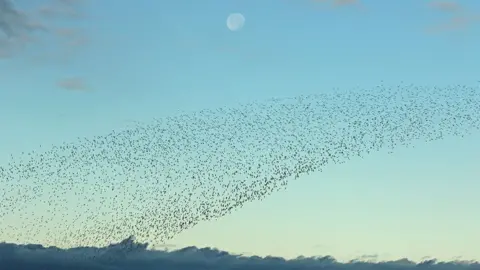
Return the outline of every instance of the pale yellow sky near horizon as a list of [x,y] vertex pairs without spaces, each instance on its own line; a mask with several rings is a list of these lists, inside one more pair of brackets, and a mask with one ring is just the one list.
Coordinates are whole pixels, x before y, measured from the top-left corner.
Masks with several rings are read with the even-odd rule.
[[480,172],[478,165],[480,146],[475,142],[480,133],[464,138],[451,138],[417,146],[411,149],[400,149],[391,155],[377,153],[339,165],[328,166],[324,172],[303,177],[291,184],[287,190],[274,194],[261,202],[252,202],[236,212],[217,221],[203,223],[182,233],[168,243],[180,247],[195,245],[203,247],[215,247],[223,250],[250,255],[274,255],[290,258],[301,256],[331,255],[342,262],[366,255],[377,255],[379,260],[406,258],[417,261],[429,256],[444,260],[451,260],[460,258],[480,260],[480,235],[476,233],[480,225],[480,218],[474,214],[479,209],[480,201],[478,194],[480,186],[476,177]]

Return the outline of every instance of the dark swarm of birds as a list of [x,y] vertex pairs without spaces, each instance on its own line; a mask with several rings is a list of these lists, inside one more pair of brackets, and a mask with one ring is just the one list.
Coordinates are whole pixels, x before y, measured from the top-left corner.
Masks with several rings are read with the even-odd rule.
[[149,242],[163,243],[196,224],[225,216],[250,201],[261,200],[273,192],[286,188],[289,181],[313,172],[319,172],[330,164],[344,163],[353,158],[363,157],[373,151],[392,151],[399,147],[407,147],[419,142],[439,140],[448,136],[464,136],[480,128],[480,97],[479,88],[459,85],[440,87],[405,85],[390,87],[381,85],[369,90],[356,90],[269,100],[234,107],[205,110],[158,119],[129,129],[91,138],[80,138],[76,141],[50,147],[42,147],[34,151],[11,157],[10,162],[0,168],[0,236],[8,241],[31,242],[34,236],[39,236],[51,245],[62,247],[106,244],[123,239],[128,234]]

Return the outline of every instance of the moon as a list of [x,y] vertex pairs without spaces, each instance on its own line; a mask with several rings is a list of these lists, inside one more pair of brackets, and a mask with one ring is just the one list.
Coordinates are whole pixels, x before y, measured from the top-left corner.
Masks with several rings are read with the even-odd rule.
[[226,22],[228,28],[232,31],[237,31],[241,29],[244,26],[245,22],[245,17],[240,13],[233,13],[229,15]]

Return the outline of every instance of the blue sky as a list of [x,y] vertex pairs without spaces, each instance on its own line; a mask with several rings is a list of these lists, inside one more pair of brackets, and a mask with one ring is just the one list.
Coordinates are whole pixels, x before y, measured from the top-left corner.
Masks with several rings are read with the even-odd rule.
[[[54,144],[84,136],[103,134],[112,129],[129,126],[134,121],[146,121],[185,110],[190,111],[270,98],[321,92],[334,92],[334,88],[373,87],[381,82],[394,86],[401,82],[429,85],[465,84],[478,85],[480,65],[480,1],[456,1],[456,5],[437,2],[412,0],[394,1],[337,1],[338,6],[332,1],[280,0],[135,1],[104,0],[87,2],[83,8],[84,16],[40,17],[50,31],[35,34],[42,43],[34,42],[0,60],[0,126],[2,130],[0,144],[0,161],[5,163],[9,155],[36,148],[40,144]],[[448,259],[457,256],[480,259],[474,250],[480,250],[480,240],[474,228],[480,228],[480,219],[474,215],[480,200],[473,192],[480,187],[474,180],[479,171],[474,165],[480,149],[477,133],[465,139],[453,138],[388,155],[377,154],[339,166],[331,166],[325,172],[304,178],[292,185],[289,191],[273,195],[263,203],[253,203],[220,221],[201,224],[171,241],[173,245],[215,246],[232,251],[289,256],[326,253],[345,259],[366,254],[378,254],[384,257],[408,257],[414,259],[431,256]],[[225,24],[228,13],[242,12],[246,19],[245,28],[236,32],[229,31]],[[53,6],[33,7],[19,0],[19,9],[32,11],[53,10]],[[62,43],[64,37],[72,39]]]

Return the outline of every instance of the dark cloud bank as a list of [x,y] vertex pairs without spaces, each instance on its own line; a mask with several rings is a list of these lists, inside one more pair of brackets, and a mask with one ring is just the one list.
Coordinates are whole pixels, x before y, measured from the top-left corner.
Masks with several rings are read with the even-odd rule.
[[65,250],[54,247],[44,247],[40,245],[20,245],[8,243],[0,243],[0,269],[5,270],[44,269],[52,270],[61,269],[78,270],[82,269],[97,270],[114,270],[158,269],[167,270],[172,269],[185,270],[189,269],[196,270],[251,269],[255,270],[266,269],[328,269],[332,270],[339,269],[376,269],[380,270],[387,269],[395,270],[419,268],[426,269],[456,269],[461,270],[480,269],[480,263],[473,261],[458,261],[442,262],[432,259],[417,263],[404,259],[394,261],[370,262],[356,260],[345,263],[338,262],[331,256],[317,257],[300,257],[290,260],[277,257],[248,257],[240,255],[234,255],[218,249],[189,247],[173,251],[147,250],[148,244],[137,243],[131,236],[120,243],[110,245],[102,248],[84,247],[74,248]]

